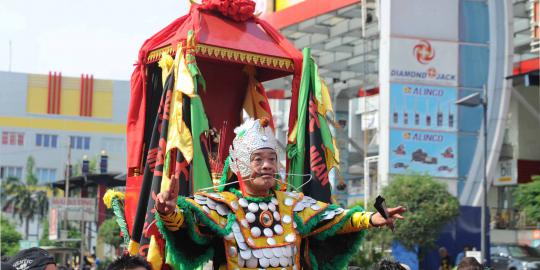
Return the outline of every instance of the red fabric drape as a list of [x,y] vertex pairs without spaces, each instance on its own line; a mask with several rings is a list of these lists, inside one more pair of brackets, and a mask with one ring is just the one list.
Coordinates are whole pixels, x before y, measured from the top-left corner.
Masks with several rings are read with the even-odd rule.
[[[131,78],[131,99],[128,112],[127,133],[128,169],[140,168],[141,163],[143,138],[145,118],[146,108],[145,106],[146,102],[146,60],[150,51],[156,48],[156,46],[174,36],[177,31],[190,15],[186,15],[179,18],[169,25],[145,41],[140,50],[135,68]],[[132,173],[132,171],[127,173]]]

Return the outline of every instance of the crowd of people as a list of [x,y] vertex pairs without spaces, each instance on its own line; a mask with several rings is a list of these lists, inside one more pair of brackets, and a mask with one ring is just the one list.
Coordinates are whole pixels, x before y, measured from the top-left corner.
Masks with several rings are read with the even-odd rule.
[[[1,266],[1,270],[61,270],[66,268],[63,266],[58,266],[53,256],[52,256],[45,250],[38,248],[29,248],[21,251],[12,257],[10,258],[2,258],[6,261],[2,261]],[[123,255],[117,258],[107,266],[107,270],[152,270],[151,266],[143,256],[132,256],[125,252]],[[407,265],[395,261],[384,259],[375,265],[373,269],[378,270],[411,270]],[[456,269],[459,270],[483,270],[484,268],[475,258],[469,257],[462,257],[459,262]]]

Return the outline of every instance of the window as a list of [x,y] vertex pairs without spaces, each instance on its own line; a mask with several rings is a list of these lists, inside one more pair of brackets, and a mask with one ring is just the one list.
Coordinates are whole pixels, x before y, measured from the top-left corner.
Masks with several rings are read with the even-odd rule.
[[36,146],[46,147],[51,148],[57,148],[58,135],[44,134],[36,134]]
[[90,147],[90,137],[78,136],[70,136],[70,144],[72,149],[79,149],[88,150]]
[[37,168],[36,171],[36,176],[38,180],[39,183],[51,183],[55,181],[56,181],[56,169],[50,168]]
[[0,167],[0,178],[5,179],[6,179],[9,177],[14,177],[20,179],[18,180],[22,180],[22,167],[14,166],[4,166]]
[[24,133],[20,132],[16,132],[4,131],[2,133],[2,145],[17,145],[21,146],[24,145]]
[[124,155],[125,153],[125,140],[121,138],[116,138],[106,137],[101,140],[101,150],[106,150],[108,154],[119,154]]

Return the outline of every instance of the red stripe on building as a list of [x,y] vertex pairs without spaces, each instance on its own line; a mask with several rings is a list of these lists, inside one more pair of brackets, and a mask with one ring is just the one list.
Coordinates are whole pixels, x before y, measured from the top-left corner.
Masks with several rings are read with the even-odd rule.
[[57,101],[56,112],[54,113],[59,114],[60,114],[61,104],[61,98],[62,80],[62,73],[60,72],[59,71],[58,76],[57,92],[56,101]]
[[47,113],[51,113],[52,105],[52,74],[50,70],[49,72],[48,81],[48,85],[47,102]]
[[54,72],[53,76],[53,80],[52,97],[51,95],[52,103],[51,114],[56,114],[56,109],[57,103],[56,105],[57,99],[56,100],[57,92],[57,72]]
[[90,80],[90,84],[88,98],[89,105],[88,106],[88,116],[92,116],[92,107],[93,103],[94,81],[93,75],[91,75]]
[[85,95],[85,100],[84,98],[85,108],[84,114],[85,116],[89,116],[88,113],[88,102],[90,86],[90,81],[89,76],[87,73],[85,76],[85,90],[86,88]]
[[360,3],[360,0],[306,0],[269,15],[263,16],[264,19],[277,29],[282,29],[288,26],[296,24],[306,20],[353,4]]
[[81,74],[80,81],[80,94],[79,115],[81,116],[85,115],[83,114],[84,110],[83,105],[84,87],[84,76],[85,75]]

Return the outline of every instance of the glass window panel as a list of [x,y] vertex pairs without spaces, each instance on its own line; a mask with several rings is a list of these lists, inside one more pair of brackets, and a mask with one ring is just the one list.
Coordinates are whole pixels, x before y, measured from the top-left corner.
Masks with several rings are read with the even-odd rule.
[[41,146],[42,144],[42,134],[36,134],[36,146]]
[[57,148],[57,142],[58,136],[56,135],[51,135],[51,147],[56,148]]
[[83,138],[81,136],[77,136],[77,147],[75,148],[80,149],[84,148],[83,147]]
[[15,145],[16,143],[16,134],[12,132],[10,132],[9,140],[9,144],[11,145]]
[[44,135],[43,136],[43,146],[48,147],[49,147],[49,144],[50,136],[46,134]]
[[24,145],[24,133],[18,133],[18,140],[17,144],[20,145]]
[[90,137],[84,137],[84,149],[88,150],[90,147]]

